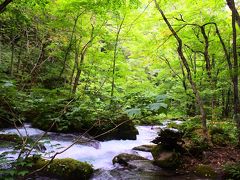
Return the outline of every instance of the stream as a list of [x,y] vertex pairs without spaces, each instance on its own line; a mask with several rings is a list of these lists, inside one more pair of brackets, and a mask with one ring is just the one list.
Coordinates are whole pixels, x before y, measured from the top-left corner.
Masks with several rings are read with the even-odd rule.
[[[121,153],[125,153],[136,154],[146,158],[152,161],[152,156],[150,152],[145,152],[132,150],[132,148],[142,145],[151,144],[150,141],[156,137],[158,132],[161,128],[165,128],[168,123],[168,120],[161,126],[137,126],[139,133],[136,140],[113,140],[101,142],[89,139],[89,137],[84,137],[80,138],[87,143],[76,144],[66,151],[56,156],[56,158],[72,158],[80,161],[84,161],[89,163],[93,165],[96,170],[91,180],[133,179],[162,179],[165,177],[164,179],[187,179],[183,176],[176,177],[174,172],[163,171],[161,168],[148,164],[144,165],[148,167],[146,171],[141,168],[145,162],[142,162],[141,166],[137,165],[141,169],[136,169],[132,171],[124,168],[119,165],[113,165],[112,160],[115,156]],[[47,139],[41,140],[46,148],[41,154],[44,158],[51,158],[51,156],[57,152],[61,151],[65,148],[72,144],[72,143],[80,134],[71,134],[53,133],[49,132],[51,133],[47,133]],[[20,134],[24,136],[29,136],[34,139],[38,138],[45,132],[36,128],[32,128],[30,124],[25,124],[25,128],[19,128],[18,131],[15,129],[8,129],[0,130],[0,134]],[[11,149],[0,149],[0,155],[4,152],[12,150]],[[11,155],[12,158],[16,158],[18,155]]]

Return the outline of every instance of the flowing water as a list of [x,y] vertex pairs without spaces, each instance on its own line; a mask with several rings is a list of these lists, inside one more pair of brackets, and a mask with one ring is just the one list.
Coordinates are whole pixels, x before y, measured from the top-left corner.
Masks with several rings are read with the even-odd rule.
[[[156,137],[159,130],[161,126],[137,126],[139,133],[136,140],[113,140],[101,142],[95,141],[92,145],[87,144],[81,145],[83,144],[78,144],[74,145],[69,149],[63,153],[56,156],[56,158],[71,158],[82,161],[85,161],[93,165],[95,169],[101,168],[106,169],[113,169],[112,161],[113,157],[121,153],[127,153],[138,154],[149,159],[152,159],[151,153],[145,152],[135,151],[131,149],[140,145],[148,144],[152,144],[149,142]],[[75,135],[71,137],[70,133],[68,138],[66,138],[66,134],[48,133],[49,138],[49,142],[45,144],[47,151],[41,155],[46,156],[44,157],[49,158],[55,153],[61,151],[72,144],[74,137],[78,137]],[[0,134],[20,134],[24,136],[38,137],[44,133],[44,131],[34,128],[32,128],[29,124],[25,124],[25,128],[19,128],[18,130],[14,129],[7,129],[0,131]],[[10,149],[1,149],[0,154],[6,151]],[[46,140],[42,140],[43,142]]]
[[[170,121],[166,121],[162,126],[137,126],[139,133],[136,140],[113,140],[101,142],[92,140],[86,137],[81,138],[88,142],[74,145],[66,151],[56,156],[56,158],[72,158],[80,161],[84,161],[89,163],[93,165],[94,169],[99,169],[93,174],[92,180],[96,180],[129,179],[146,179],[150,180],[161,179],[184,179],[190,177],[182,176],[175,176],[174,174],[164,171],[157,167],[149,167],[154,165],[150,164],[144,166],[149,168],[147,171],[143,171],[140,167],[140,170],[128,170],[118,166],[114,166],[112,163],[112,159],[117,155],[121,153],[126,153],[137,154],[151,160],[152,156],[150,152],[145,152],[132,150],[132,148],[142,145],[151,144],[150,141],[154,139],[161,128],[165,128]],[[75,134],[47,133],[48,138],[48,142],[46,144],[46,139],[40,141],[44,142],[46,149],[47,150],[43,153],[40,154],[46,158],[51,158],[51,156],[57,152],[61,151],[71,145],[74,140],[79,136]],[[30,124],[26,124],[25,128],[13,129],[8,129],[0,130],[0,134],[20,134],[24,136],[29,136],[35,139],[41,136],[45,132],[35,128],[32,128]],[[10,148],[0,149],[0,155],[4,152],[12,150]],[[14,158],[18,156],[12,154],[8,156]],[[142,162],[141,166],[148,162]],[[190,179],[200,179],[194,177]],[[174,121],[177,123],[182,123],[178,121]]]

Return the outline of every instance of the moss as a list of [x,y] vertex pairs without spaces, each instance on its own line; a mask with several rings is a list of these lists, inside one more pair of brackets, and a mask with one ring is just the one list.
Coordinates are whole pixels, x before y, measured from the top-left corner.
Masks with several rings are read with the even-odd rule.
[[152,148],[151,152],[154,159],[157,159],[161,151],[163,150],[161,146],[159,145],[155,146],[154,148]]
[[[92,166],[87,163],[78,161],[70,158],[66,158],[64,159],[55,159],[44,169],[42,173],[43,173],[50,176],[55,177],[66,180],[77,179],[89,179],[90,177],[93,172],[93,170]],[[41,158],[37,159],[32,159],[34,164],[33,168],[36,169],[38,169],[42,167],[46,164],[49,163],[49,160],[45,160]]]
[[179,129],[180,128],[180,124],[179,126],[176,122],[171,122],[166,126],[169,128]]
[[210,132],[209,130],[210,135],[219,134],[224,134],[225,133],[223,128],[215,126],[214,126],[210,128]]
[[0,134],[0,141],[5,141],[17,143],[21,143],[21,139],[18,135],[14,134]]
[[179,167],[180,163],[180,159],[179,155],[175,152],[162,152],[159,157],[158,159],[154,160],[154,164],[162,168],[173,169],[175,169]]
[[176,169],[180,164],[180,158],[179,154],[174,151],[166,151],[162,146],[158,145],[159,146],[154,147],[151,152],[154,159],[154,164],[160,167],[165,168],[172,169]]
[[217,175],[217,174],[211,167],[207,165],[200,164],[196,166],[195,171],[194,171],[196,175],[203,177],[207,177],[213,179],[215,179]]

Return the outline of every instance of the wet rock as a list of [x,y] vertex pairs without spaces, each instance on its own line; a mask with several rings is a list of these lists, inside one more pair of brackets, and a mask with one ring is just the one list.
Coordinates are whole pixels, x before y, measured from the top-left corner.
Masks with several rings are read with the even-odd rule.
[[180,158],[179,154],[174,151],[170,151],[164,150],[165,149],[160,146],[157,146],[152,150],[152,154],[154,159],[154,164],[162,168],[175,169],[180,165]]
[[139,171],[154,172],[163,170],[159,167],[153,164],[153,161],[149,160],[133,160],[128,162],[128,167],[132,168],[130,169],[135,169],[135,170]]
[[[49,177],[58,178],[62,180],[79,179],[89,179],[93,172],[93,170],[92,166],[87,163],[78,161],[73,159],[67,158],[63,159],[54,159],[42,172],[43,175]],[[30,158],[27,160],[33,162],[33,169],[38,169],[42,167],[46,164],[49,163],[49,160],[45,160],[41,158],[33,159],[35,158]]]
[[[141,168],[133,169],[119,168],[111,170],[102,170],[102,169],[95,171],[95,172],[91,178],[91,180],[158,180],[162,179],[177,180],[181,180],[192,179],[190,178],[185,177],[187,176],[178,175],[174,172],[176,171],[162,170],[161,168],[154,166],[157,168],[156,171],[151,169],[151,167],[145,170]],[[137,162],[141,163],[143,161],[141,160],[137,160]],[[134,163],[136,161],[130,161]]]
[[170,149],[174,149],[179,148],[179,143],[185,143],[182,140],[183,133],[180,132],[176,130],[170,129],[165,129],[161,131],[160,132],[157,138],[155,138],[152,142],[155,144],[160,144],[166,148]]
[[89,136],[89,137],[84,136],[79,133],[80,134],[72,134],[66,133],[68,134],[61,133],[57,133],[51,132],[47,134],[49,139],[51,140],[58,141],[63,141],[76,142],[76,144],[86,145],[87,146],[94,147],[95,149],[99,149],[100,147],[100,142],[96,140],[93,139],[93,138]]
[[[89,132],[90,135],[95,136],[106,132],[112,129],[114,129],[111,131],[101,136],[96,138],[98,140],[136,140],[138,134],[138,130],[136,129],[135,125],[132,120],[131,121],[127,115],[122,115],[119,117],[111,124],[111,120],[102,120],[100,125],[98,125],[95,127],[90,131]],[[120,123],[121,125],[116,128],[117,124],[118,126]]]
[[142,151],[147,152],[151,152],[154,147],[156,147],[156,145],[142,145],[140,146],[134,147],[133,150]]
[[[3,148],[7,147],[7,146],[9,147],[20,146],[21,148],[22,144],[22,138],[16,134],[0,134],[0,147]],[[35,149],[38,151],[42,152],[43,154],[46,150],[46,148],[43,143],[39,142],[37,142],[34,148]],[[26,143],[25,147],[31,147],[35,142],[32,138],[28,138],[26,142],[27,144]]]
[[112,161],[113,164],[117,163],[124,166],[128,166],[128,164],[130,161],[137,160],[147,160],[147,159],[138,155],[132,154],[123,153],[121,154],[120,154],[114,157]]
[[5,141],[17,143],[21,143],[21,139],[18,135],[14,134],[0,134],[0,141]]

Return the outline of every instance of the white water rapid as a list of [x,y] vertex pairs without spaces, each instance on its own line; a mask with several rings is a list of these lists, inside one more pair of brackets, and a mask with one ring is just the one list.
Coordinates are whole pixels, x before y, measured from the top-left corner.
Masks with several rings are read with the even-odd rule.
[[[139,130],[139,135],[137,136],[137,140],[113,140],[101,142],[98,142],[98,146],[80,145],[78,144],[74,145],[69,149],[63,153],[59,154],[56,158],[72,158],[80,161],[84,161],[92,164],[95,169],[101,168],[106,170],[113,169],[112,161],[113,157],[121,153],[133,153],[138,154],[149,159],[153,159],[149,152],[143,152],[132,150],[133,148],[140,145],[151,144],[150,141],[154,139],[157,135],[158,129],[159,131],[160,126],[137,126],[138,132]],[[50,143],[44,144],[47,149],[45,153],[42,154],[44,157],[49,158],[55,153],[61,151],[65,148],[72,144],[72,140],[61,140],[59,137],[56,141],[50,138]],[[28,124],[23,128],[19,128],[18,131],[15,129],[10,129],[0,130],[0,134],[19,134],[19,132],[24,136],[39,136],[45,132],[35,128],[30,128],[32,127]],[[0,149],[0,154],[7,151],[12,149],[8,149]],[[11,157],[15,157],[12,154]]]

